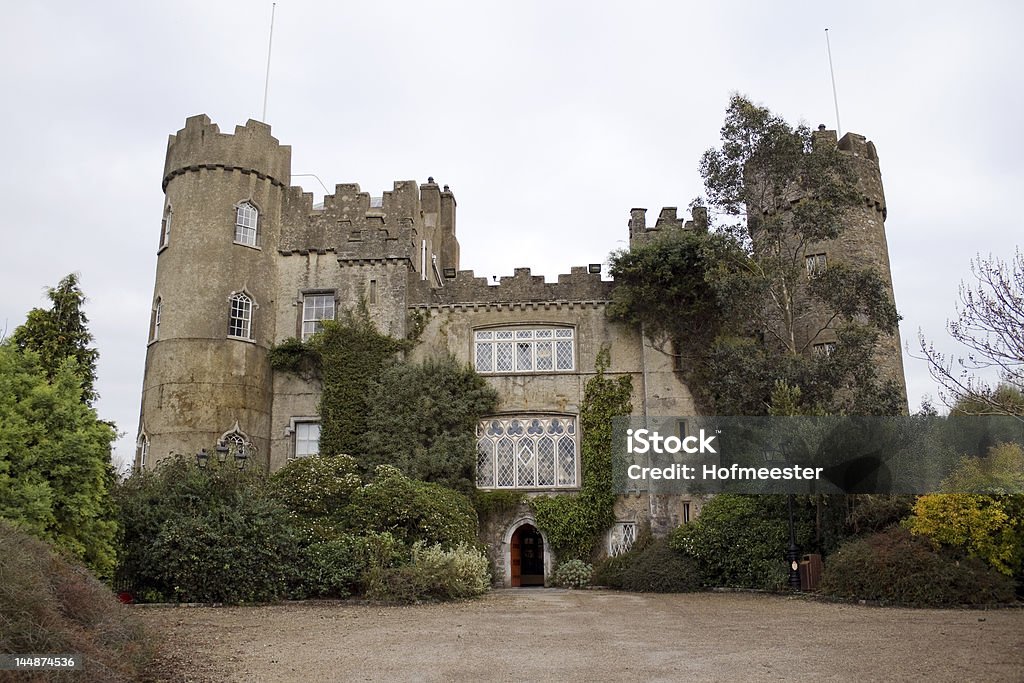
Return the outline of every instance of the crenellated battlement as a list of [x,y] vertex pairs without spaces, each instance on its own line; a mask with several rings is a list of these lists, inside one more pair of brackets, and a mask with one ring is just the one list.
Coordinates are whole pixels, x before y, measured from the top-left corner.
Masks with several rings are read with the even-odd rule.
[[628,223],[630,247],[634,247],[648,242],[658,235],[673,231],[685,230],[706,232],[708,228],[708,217],[706,208],[699,206],[693,207],[691,211],[691,220],[685,221],[677,215],[678,207],[671,206],[662,208],[654,226],[649,228],[646,223],[646,208],[634,208],[630,210],[630,219]]
[[572,267],[570,273],[558,275],[557,282],[547,282],[544,276],[531,275],[531,268],[515,268],[513,276],[502,276],[496,285],[488,284],[487,277],[477,277],[472,270],[457,271],[456,277],[447,279],[442,288],[432,288],[425,282],[416,282],[417,286],[410,291],[409,307],[457,306],[482,304],[521,305],[566,303],[603,303],[609,301],[615,282],[602,280],[600,273],[590,273],[586,266]]
[[164,169],[163,184],[164,190],[172,178],[185,172],[206,169],[238,170],[244,173],[252,173],[281,187],[289,187],[291,174],[291,146],[281,144],[271,134],[270,125],[250,119],[244,126],[236,126],[233,134],[223,134],[206,114],[189,117],[186,121],[185,127],[169,137]]

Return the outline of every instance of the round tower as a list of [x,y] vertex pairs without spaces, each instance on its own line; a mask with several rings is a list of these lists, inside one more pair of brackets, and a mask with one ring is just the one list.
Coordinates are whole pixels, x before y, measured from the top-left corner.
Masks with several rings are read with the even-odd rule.
[[251,120],[231,134],[222,134],[205,114],[188,118],[184,128],[169,137],[162,187],[165,193],[144,380],[136,466],[147,466],[173,453],[193,454],[224,439],[232,450],[245,444],[252,459],[265,467],[269,449],[272,384],[268,353],[274,337],[276,264],[275,255],[280,239],[283,191],[290,183],[290,147],[280,145],[266,124]]
[[[856,268],[870,268],[883,280],[891,300],[895,302],[885,227],[887,209],[876,147],[861,134],[847,133],[837,141],[836,131],[820,126],[814,133],[814,144],[835,147],[846,158],[855,174],[861,202],[845,211],[842,230],[837,238],[809,246],[805,258],[808,278],[831,264],[843,263]],[[895,379],[901,388],[905,399],[906,391],[899,333],[897,329],[891,334],[882,334],[876,344],[875,360],[880,376]],[[836,341],[835,332],[827,322],[833,313],[818,306],[811,306],[818,311],[804,320],[798,331],[799,343],[807,346],[814,352],[829,352],[828,347]]]

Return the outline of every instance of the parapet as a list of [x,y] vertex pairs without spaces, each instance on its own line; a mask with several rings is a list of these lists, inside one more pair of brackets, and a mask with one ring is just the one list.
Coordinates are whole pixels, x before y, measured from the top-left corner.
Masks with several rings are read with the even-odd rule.
[[542,305],[586,304],[593,305],[602,304],[610,300],[614,282],[602,280],[600,273],[590,273],[586,266],[572,267],[570,273],[559,275],[556,283],[548,283],[543,276],[532,276],[530,268],[516,268],[513,275],[501,277],[498,285],[489,285],[485,277],[476,277],[472,270],[458,271],[455,278],[446,279],[443,288],[431,288],[427,282],[417,281],[416,288],[410,292],[410,307],[497,305],[531,306]]
[[271,134],[270,125],[250,119],[244,126],[236,126],[233,134],[223,134],[206,114],[186,118],[185,127],[169,137],[164,172],[163,189],[175,175],[202,168],[218,168],[253,173],[281,187],[289,187],[290,181],[291,146],[281,144]]
[[656,236],[673,231],[685,230],[706,232],[708,228],[707,208],[700,206],[696,206],[691,209],[691,220],[685,221],[677,216],[678,207],[671,206],[662,208],[654,226],[649,228],[646,224],[646,208],[634,208],[630,210],[629,230],[630,246],[635,247],[648,242]]

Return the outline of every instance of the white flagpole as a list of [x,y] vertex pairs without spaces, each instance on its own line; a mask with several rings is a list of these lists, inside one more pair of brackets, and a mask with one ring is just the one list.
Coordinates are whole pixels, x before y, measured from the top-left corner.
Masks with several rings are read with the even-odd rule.
[[837,128],[837,136],[841,137],[842,135],[838,103],[837,93],[829,39],[828,28],[825,28],[825,34],[830,72],[836,116]]
[[267,102],[269,85],[269,81],[271,57],[274,17],[276,6],[276,2],[272,4],[272,13],[270,25],[270,31],[268,43],[268,51],[263,104],[263,110],[261,120],[266,123]]

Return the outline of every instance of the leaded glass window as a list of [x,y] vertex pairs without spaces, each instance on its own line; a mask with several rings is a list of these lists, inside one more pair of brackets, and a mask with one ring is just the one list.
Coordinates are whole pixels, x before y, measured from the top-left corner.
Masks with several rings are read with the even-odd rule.
[[609,538],[608,553],[610,557],[618,556],[628,551],[632,546],[635,541],[636,537],[637,526],[635,522],[617,522],[609,532]]
[[493,417],[481,421],[478,427],[477,485],[482,488],[552,488],[577,486],[577,442],[575,417],[561,416],[527,416],[523,417]]
[[553,372],[567,372],[575,370],[574,333],[573,328],[554,328],[550,329],[482,330],[475,332],[475,354],[476,370],[481,373]]

